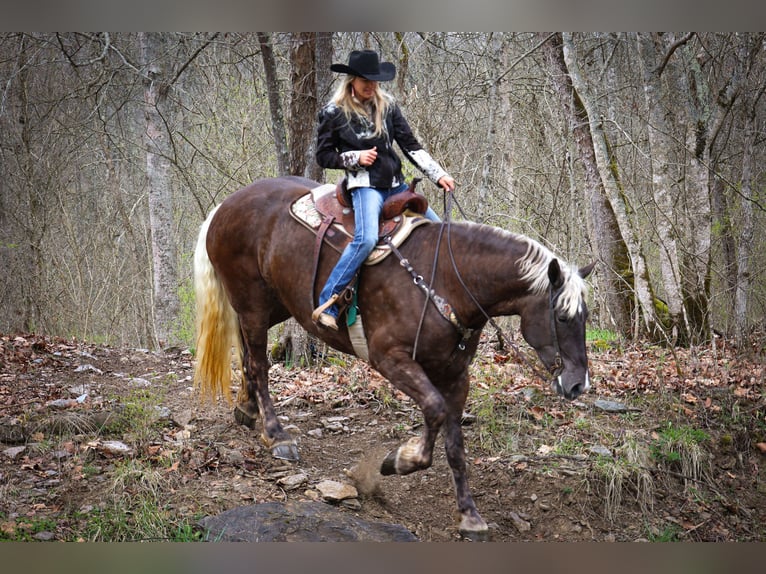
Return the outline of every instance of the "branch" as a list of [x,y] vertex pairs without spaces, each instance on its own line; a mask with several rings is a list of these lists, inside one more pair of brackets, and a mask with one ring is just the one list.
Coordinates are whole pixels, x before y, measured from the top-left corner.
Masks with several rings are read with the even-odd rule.
[[532,53],[537,50],[548,41],[556,35],[556,32],[550,34],[526,52],[517,58],[508,68],[505,72],[498,77],[496,81],[499,82],[509,73],[515,68],[515,66]]
[[655,70],[656,76],[661,76],[669,60],[672,56],[675,51],[681,46],[685,44],[692,38],[695,36],[696,32],[690,32],[670,46],[662,62]]
[[173,85],[179,78],[188,67],[205,48],[210,45],[215,38],[219,36],[220,32],[216,32],[202,45],[194,52],[191,56],[179,69],[176,74],[173,78],[167,85],[168,88]]

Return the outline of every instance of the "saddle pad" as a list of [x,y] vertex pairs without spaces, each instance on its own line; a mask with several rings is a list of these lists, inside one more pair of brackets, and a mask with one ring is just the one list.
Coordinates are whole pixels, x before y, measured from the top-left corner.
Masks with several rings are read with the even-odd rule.
[[[334,193],[335,186],[331,184],[326,184],[299,198],[291,205],[290,212],[293,217],[313,232],[317,231],[322,222],[322,215],[316,210],[314,198],[325,193]],[[431,221],[421,215],[406,210],[401,216],[397,216],[400,220],[391,236],[392,242],[397,248],[405,241],[413,229]],[[334,222],[326,234],[329,236],[332,230],[345,238],[342,242],[330,241],[327,236],[324,241],[340,252],[353,238],[340,223]],[[366,260],[364,265],[373,265],[378,263],[391,253],[391,249],[387,243],[380,240]]]

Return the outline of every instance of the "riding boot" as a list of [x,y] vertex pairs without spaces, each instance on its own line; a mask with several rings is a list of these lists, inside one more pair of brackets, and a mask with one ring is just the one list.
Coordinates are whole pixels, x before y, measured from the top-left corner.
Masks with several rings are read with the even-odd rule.
[[315,309],[312,313],[312,321],[337,332],[338,328],[336,316],[326,311],[329,309],[335,304],[339,297],[339,294],[334,294],[324,303]]

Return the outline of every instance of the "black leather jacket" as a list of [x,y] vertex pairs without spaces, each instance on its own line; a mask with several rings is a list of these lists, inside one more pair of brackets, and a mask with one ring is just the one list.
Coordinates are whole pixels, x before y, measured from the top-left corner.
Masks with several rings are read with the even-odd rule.
[[[365,118],[354,116],[349,120],[338,106],[330,102],[320,110],[318,124],[316,158],[319,165],[324,168],[345,170],[348,188],[363,187],[391,188],[403,183],[402,166],[401,161],[393,148],[393,141],[397,143],[409,160],[421,171],[435,183],[447,173],[421,146],[396,103],[391,103],[385,118],[385,132],[379,136],[373,136],[374,125]],[[362,166],[358,163],[360,151],[377,147],[378,157],[371,166]]]

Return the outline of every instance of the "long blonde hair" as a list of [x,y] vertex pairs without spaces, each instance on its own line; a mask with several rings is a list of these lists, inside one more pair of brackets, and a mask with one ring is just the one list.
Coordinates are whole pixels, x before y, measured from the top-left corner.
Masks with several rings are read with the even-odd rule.
[[375,127],[374,134],[377,137],[382,135],[385,131],[384,119],[388,111],[388,107],[394,102],[393,96],[383,90],[378,83],[373,98],[373,118],[369,117],[367,108],[353,95],[352,84],[356,76],[348,74],[341,81],[332,98],[332,102],[336,104],[344,113],[348,120],[353,116],[367,119],[371,121]]

